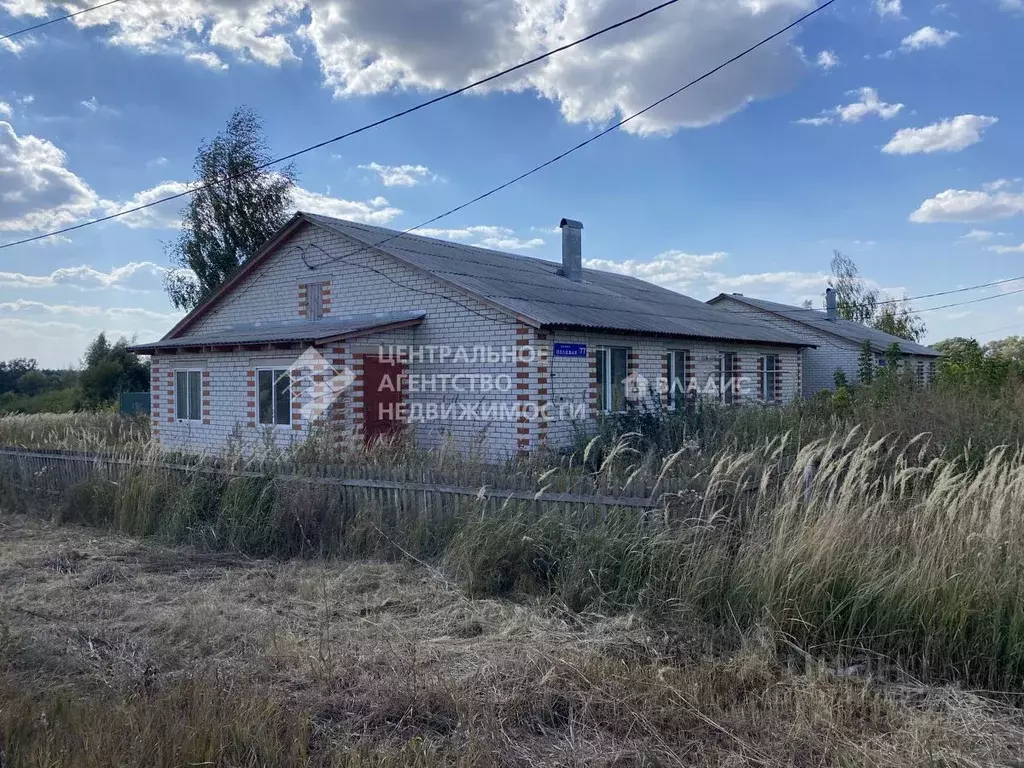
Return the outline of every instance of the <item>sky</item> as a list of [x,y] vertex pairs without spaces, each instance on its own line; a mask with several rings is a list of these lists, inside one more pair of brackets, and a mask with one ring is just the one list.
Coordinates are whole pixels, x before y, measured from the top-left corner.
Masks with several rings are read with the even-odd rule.
[[[841,0],[800,27],[565,160],[420,232],[557,261],[560,253],[559,219],[581,219],[586,266],[628,273],[704,300],[731,290],[780,302],[821,301],[834,249],[853,257],[867,280],[884,293],[911,297],[1024,276],[1024,109],[1019,74],[1024,68],[1024,0]],[[0,43],[0,245],[108,214],[185,189],[200,142],[220,132],[233,109],[244,104],[260,113],[272,153],[280,156],[354,128],[562,44],[657,4],[653,0],[125,0]],[[509,77],[296,159],[295,208],[402,229],[414,226],[530,169],[699,76],[814,8],[814,0],[685,0]],[[161,337],[178,318],[162,288],[184,201],[179,200],[65,235],[0,250],[0,360],[29,355],[48,367],[75,366],[98,331],[149,340]],[[1024,332],[1024,279],[993,288],[915,301],[932,342],[958,334],[986,340]],[[0,34],[86,7],[93,1],[0,0]]]

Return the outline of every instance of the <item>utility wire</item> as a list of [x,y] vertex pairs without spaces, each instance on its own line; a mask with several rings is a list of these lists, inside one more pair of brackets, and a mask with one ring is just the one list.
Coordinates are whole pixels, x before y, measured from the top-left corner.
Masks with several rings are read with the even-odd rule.
[[[666,0],[660,4],[573,41],[459,88],[445,93],[373,122],[267,162],[252,169],[208,182],[194,185],[187,190],[105,216],[53,231],[0,245],[0,250],[56,236],[108,221],[158,205],[188,196],[197,192],[271,167],[385,124],[498,79],[641,19],[674,4],[680,0]],[[825,5],[829,5],[836,0],[831,0]]]
[[559,161],[625,125],[715,74],[789,31],[808,19],[832,5],[837,0],[828,0],[822,4],[771,35],[765,38],[712,69],[637,112],[632,114],[571,148],[518,176],[470,200],[413,227],[403,233],[407,233],[436,222],[468,207],[498,192],[503,190]]
[[[397,231],[386,237],[340,257],[329,257],[325,263],[335,263],[361,252],[372,253],[371,248],[377,248],[401,236],[412,234],[417,230],[443,219],[511,186],[520,181],[559,161],[623,126],[713,75],[782,35],[836,2],[838,0],[829,0],[781,29],[758,42],[644,108],[623,119],[565,151],[506,182],[468,201],[405,230]],[[306,259],[304,253],[302,259],[308,268],[315,269]]]
[[988,296],[976,299],[948,304],[935,307],[930,307],[917,311],[918,314],[921,313],[946,309],[973,304],[984,302],[1018,294],[1024,293],[1024,288],[1014,290],[992,296]]
[[25,28],[8,33],[0,34],[0,41],[9,39],[47,26],[61,21],[70,19],[114,4],[123,0],[109,0],[103,3],[61,16],[50,19]]
[[829,0],[776,32],[763,39],[665,96],[550,159],[511,179],[457,206],[407,229],[395,232],[382,240],[372,243],[367,247],[378,247],[404,235],[412,234],[416,230],[437,222],[507,188],[552,165],[623,126],[713,75],[782,35],[836,2],[838,0]]
[[[955,289],[916,296],[879,301],[872,304],[849,304],[849,308],[874,308],[882,306],[950,295],[993,287],[1023,281],[1024,277],[1016,277]],[[992,300],[1024,292],[1023,288],[1018,290],[1009,291],[997,295],[916,310],[912,310],[914,314],[928,312]],[[766,310],[775,314],[797,318],[804,317],[806,312],[823,312],[818,308],[813,308],[794,307],[790,309],[780,309],[774,308]],[[730,293],[724,295],[730,298]]]

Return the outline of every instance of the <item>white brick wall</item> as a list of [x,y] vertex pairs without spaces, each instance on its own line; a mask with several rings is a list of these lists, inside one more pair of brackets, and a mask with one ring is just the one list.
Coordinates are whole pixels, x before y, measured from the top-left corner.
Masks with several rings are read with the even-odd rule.
[[[549,403],[556,412],[561,404],[592,403],[594,350],[598,345],[630,347],[636,371],[654,382],[661,378],[663,354],[670,349],[689,350],[700,387],[716,370],[719,351],[738,353],[741,370],[756,385],[757,357],[766,353],[780,355],[782,400],[787,403],[800,393],[801,359],[793,348],[663,340],[649,337],[587,333],[547,333],[525,326],[506,314],[337,234],[306,224],[280,246],[277,254],[240,284],[216,307],[189,329],[189,333],[207,333],[245,322],[296,320],[304,307],[301,286],[311,282],[329,282],[330,316],[422,309],[427,313],[422,326],[366,336],[319,351],[339,368],[350,366],[358,371],[361,354],[376,354],[381,346],[490,348],[502,351],[528,346],[541,351],[542,357],[518,362],[509,358],[494,362],[412,359],[406,370],[422,384],[434,381],[433,391],[405,392],[406,405],[437,408],[456,407],[456,417],[415,423],[416,439],[422,446],[435,449],[451,441],[462,450],[478,449],[491,459],[505,458],[517,450],[533,450],[546,443],[557,447],[570,441],[574,429],[569,421],[463,418],[465,407]],[[301,418],[300,408],[311,393],[298,387],[292,425],[267,427],[256,424],[254,371],[264,367],[288,368],[304,351],[299,348],[155,356],[153,360],[153,434],[165,445],[190,450],[217,452],[234,438],[248,451],[268,440],[283,448],[307,438],[311,426]],[[179,421],[174,414],[173,371],[185,368],[204,370],[204,415],[200,421]],[[445,390],[440,376],[483,374],[508,376],[512,390],[460,392]],[[360,380],[342,399],[333,416],[336,424],[356,433],[361,429],[364,401]],[[587,343],[588,358],[553,358],[550,345],[555,342]]]
[[[737,375],[750,380],[747,395],[736,398],[738,403],[752,404],[758,401],[758,359],[764,354],[779,355],[780,403],[787,403],[797,397],[800,390],[800,355],[793,347],[757,346],[731,343],[594,333],[554,332],[551,336],[551,343],[587,344],[588,358],[558,357],[552,358],[552,397],[555,405],[576,402],[583,398],[592,406],[596,386],[594,380],[596,365],[595,352],[598,347],[628,347],[635,356],[633,370],[653,383],[664,377],[663,358],[668,351],[685,350],[692,367],[689,373],[677,371],[679,379],[694,379],[700,391],[704,392],[710,379],[716,387],[719,353],[730,352],[736,355]],[[548,433],[551,444],[556,446],[565,444],[573,437],[572,423],[549,424]],[[702,395],[717,399],[713,394]]]
[[[809,398],[819,391],[835,389],[835,372],[842,369],[849,384],[854,385],[860,382],[859,370],[860,344],[824,332],[795,321],[750,306],[742,302],[727,297],[721,301],[715,302],[714,306],[742,314],[751,321],[798,336],[817,346],[803,350],[804,377],[803,382],[803,396]],[[927,362],[935,358],[906,355],[903,362],[915,368],[918,361],[925,362],[925,384],[929,383]]]

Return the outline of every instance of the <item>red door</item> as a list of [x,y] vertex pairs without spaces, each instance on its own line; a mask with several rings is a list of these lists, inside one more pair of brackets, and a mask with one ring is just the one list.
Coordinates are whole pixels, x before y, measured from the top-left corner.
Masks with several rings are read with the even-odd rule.
[[366,442],[370,443],[378,438],[392,435],[400,431],[403,425],[399,412],[402,400],[402,382],[403,366],[399,363],[388,360],[375,355],[365,355],[363,367],[364,401],[364,433]]

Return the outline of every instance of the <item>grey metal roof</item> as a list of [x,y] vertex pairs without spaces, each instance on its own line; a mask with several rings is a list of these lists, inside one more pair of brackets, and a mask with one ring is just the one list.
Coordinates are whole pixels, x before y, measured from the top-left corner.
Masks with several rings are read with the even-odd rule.
[[825,311],[803,308],[736,294],[723,293],[709,301],[714,304],[724,299],[731,299],[744,304],[785,318],[822,332],[831,334],[859,344],[869,341],[874,351],[885,352],[893,343],[897,343],[904,354],[926,356],[940,357],[941,353],[932,348],[879,331],[857,322],[843,319],[829,320]]
[[418,324],[427,316],[425,310],[411,310],[400,312],[381,314],[368,314],[325,318],[319,321],[302,320],[239,324],[219,331],[176,338],[165,338],[159,341],[133,345],[131,350],[144,354],[163,349],[180,349],[216,346],[246,346],[282,343],[322,343],[356,336],[380,329]]
[[758,342],[796,346],[814,346],[808,340],[740,318],[734,313],[629,276],[584,268],[582,282],[574,282],[561,275],[561,263],[476,247],[303,212],[305,219],[374,247],[411,266],[424,271],[487,302],[544,327],[573,328],[721,340]]

